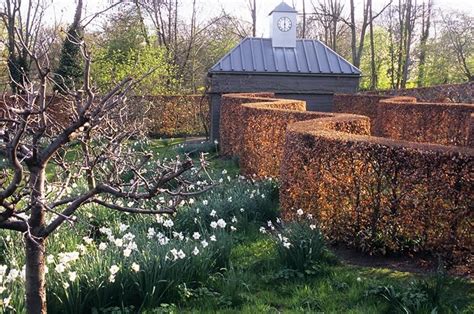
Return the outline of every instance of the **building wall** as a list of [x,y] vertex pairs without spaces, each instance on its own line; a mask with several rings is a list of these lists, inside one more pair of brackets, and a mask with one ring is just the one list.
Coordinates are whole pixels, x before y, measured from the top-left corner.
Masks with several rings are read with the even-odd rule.
[[306,111],[329,112],[333,112],[333,94],[303,94],[289,93],[287,94],[275,93],[275,96],[278,98],[288,99],[303,100],[306,102]]
[[280,97],[290,99],[304,100],[307,101],[307,110],[328,112],[332,111],[332,95],[335,93],[353,93],[357,92],[359,81],[359,77],[355,76],[312,76],[288,74],[284,73],[274,75],[254,74],[214,74],[210,78],[211,90],[210,88],[211,124],[211,140],[219,140],[219,124],[221,95],[228,93],[272,92]]

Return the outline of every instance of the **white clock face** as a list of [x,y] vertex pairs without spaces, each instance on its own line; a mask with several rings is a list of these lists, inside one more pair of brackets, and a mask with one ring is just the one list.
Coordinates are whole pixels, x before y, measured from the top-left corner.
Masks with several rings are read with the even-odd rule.
[[282,17],[278,20],[277,25],[280,31],[284,32],[288,32],[292,27],[292,22],[290,18],[286,17]]

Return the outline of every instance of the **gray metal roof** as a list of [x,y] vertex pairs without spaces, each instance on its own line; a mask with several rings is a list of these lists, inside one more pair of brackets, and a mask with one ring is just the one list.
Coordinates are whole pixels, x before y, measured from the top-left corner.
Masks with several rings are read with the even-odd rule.
[[218,73],[270,73],[274,74],[278,73],[283,75],[287,74],[326,75],[354,75],[358,76],[362,73],[349,62],[318,40],[297,39],[295,48],[272,47],[272,40],[269,38],[245,38],[209,70],[209,74]]
[[274,12],[291,12],[293,13],[298,12],[295,9],[284,2],[283,1],[269,13],[269,15],[273,13]]

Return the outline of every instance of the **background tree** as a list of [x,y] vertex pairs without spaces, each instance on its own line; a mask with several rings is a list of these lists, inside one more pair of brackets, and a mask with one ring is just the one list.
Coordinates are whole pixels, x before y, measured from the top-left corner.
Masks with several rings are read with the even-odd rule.
[[[8,52],[7,64],[10,75],[13,79],[10,83],[11,89],[14,92],[20,91],[21,85],[17,85],[16,82],[24,82],[29,79],[30,73],[31,60],[28,51],[42,45],[38,41],[43,18],[46,7],[46,3],[42,0],[30,0],[23,2],[20,0],[7,0],[3,2],[3,7],[0,13],[1,18],[7,33],[6,45]],[[35,49],[40,57],[44,52],[39,49]],[[24,45],[18,45],[19,40],[23,41]]]
[[427,0],[429,1],[425,4],[423,1],[422,8],[422,15],[421,19],[422,23],[421,28],[421,35],[419,49],[418,77],[417,84],[418,86],[422,86],[424,81],[425,73],[425,68],[427,49],[427,42],[429,37],[431,25],[432,9],[433,4],[431,0]]
[[55,89],[60,92],[65,92],[67,88],[74,88],[74,86],[80,86],[83,75],[83,67],[81,63],[82,59],[80,49],[80,43],[83,39],[83,30],[80,24],[81,20],[83,4],[83,0],[78,0],[77,3],[74,19],[67,31],[61,52],[58,69],[56,71],[55,78],[56,82]]
[[462,71],[468,81],[473,81],[474,79],[473,73],[474,65],[473,55],[474,45],[473,46],[474,32],[473,21],[472,17],[462,13],[453,13],[442,15],[445,31],[445,35],[448,40],[450,48],[457,58],[458,66]]

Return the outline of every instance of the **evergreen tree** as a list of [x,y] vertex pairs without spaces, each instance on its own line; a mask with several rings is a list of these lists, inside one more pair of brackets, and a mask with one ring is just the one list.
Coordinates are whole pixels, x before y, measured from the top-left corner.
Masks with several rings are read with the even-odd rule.
[[73,89],[74,86],[81,86],[83,77],[83,68],[80,44],[83,38],[83,30],[80,24],[82,9],[82,0],[78,0],[74,20],[68,29],[67,34],[62,47],[59,65],[55,75],[55,81],[57,85],[54,86],[54,90],[63,93],[68,89]]

